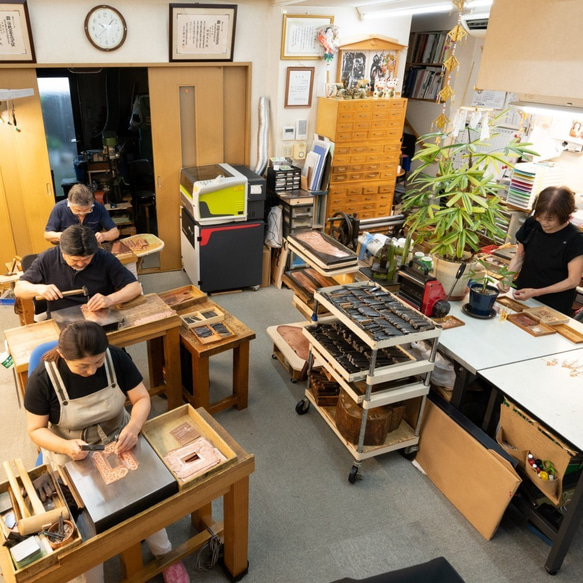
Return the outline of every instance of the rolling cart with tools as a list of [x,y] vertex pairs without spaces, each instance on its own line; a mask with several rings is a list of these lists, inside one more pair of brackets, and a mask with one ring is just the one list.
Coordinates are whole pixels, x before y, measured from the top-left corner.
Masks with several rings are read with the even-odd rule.
[[[434,364],[441,328],[435,325],[432,320],[380,286],[368,281],[318,289],[314,294],[314,324],[303,329],[310,343],[309,372],[315,359],[321,362],[327,375],[339,383],[341,388],[339,400],[336,407],[318,405],[309,383],[304,398],[297,403],[296,412],[301,415],[306,414],[312,405],[345,445],[355,460],[347,479],[353,484],[359,477],[362,460],[399,449],[407,459],[413,459],[418,448],[420,424]],[[428,341],[431,347],[427,357],[416,358],[409,349],[411,342]],[[319,305],[323,306],[334,316],[318,323],[317,314]]]

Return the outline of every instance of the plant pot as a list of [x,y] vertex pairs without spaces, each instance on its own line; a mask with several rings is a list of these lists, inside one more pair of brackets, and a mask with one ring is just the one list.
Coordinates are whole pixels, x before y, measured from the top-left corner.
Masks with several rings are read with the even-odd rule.
[[[452,261],[433,255],[433,266],[434,275],[444,288],[445,294],[449,294],[455,280],[461,261]],[[464,273],[457,282],[449,299],[455,301],[461,300],[465,297],[467,284],[469,278],[470,266],[468,264]]]
[[495,287],[490,285],[486,285],[485,292],[481,291],[483,286],[479,283],[474,283],[469,286],[470,291],[469,298],[469,306],[468,308],[471,313],[477,316],[488,317],[491,313],[496,299],[499,294],[499,290]]

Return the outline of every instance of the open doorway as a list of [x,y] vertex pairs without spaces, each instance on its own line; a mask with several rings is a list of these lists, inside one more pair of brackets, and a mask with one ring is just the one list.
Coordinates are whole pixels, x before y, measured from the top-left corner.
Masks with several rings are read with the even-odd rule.
[[37,74],[50,163],[54,181],[56,202],[66,197],[71,186],[78,182],[86,183],[94,190],[97,201],[105,203],[123,238],[138,233],[157,233],[157,221],[147,68],[98,68],[38,69]]

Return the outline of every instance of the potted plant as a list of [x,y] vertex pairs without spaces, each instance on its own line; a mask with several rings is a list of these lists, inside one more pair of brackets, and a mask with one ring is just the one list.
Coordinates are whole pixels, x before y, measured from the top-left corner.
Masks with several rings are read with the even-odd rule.
[[[469,314],[477,317],[488,318],[493,314],[493,305],[500,292],[493,279],[488,272],[489,264],[482,259],[478,259],[470,271],[468,286],[470,291],[469,296],[469,301],[467,305],[467,311]],[[513,282],[516,272],[508,270],[507,266],[502,266],[497,272],[497,279],[506,286],[514,287]]]
[[[537,154],[528,148],[530,144],[513,139],[504,147],[494,149],[488,139],[481,139],[479,130],[468,127],[457,138],[451,133],[438,132],[425,135],[419,138],[420,149],[412,159],[421,163],[411,174],[406,193],[403,198],[403,212],[407,215],[405,226],[413,235],[416,244],[425,244],[433,255],[436,276],[446,290],[451,289],[460,261],[471,262],[480,245],[480,236],[492,239],[505,237],[505,231],[501,226],[507,222],[501,212],[503,203],[497,193],[505,188],[495,180],[494,172],[504,166],[513,167],[513,162],[523,156]],[[468,275],[465,275],[455,287],[450,299],[458,300],[464,298]],[[492,120],[491,137],[495,137],[496,122],[501,118],[501,114]]]

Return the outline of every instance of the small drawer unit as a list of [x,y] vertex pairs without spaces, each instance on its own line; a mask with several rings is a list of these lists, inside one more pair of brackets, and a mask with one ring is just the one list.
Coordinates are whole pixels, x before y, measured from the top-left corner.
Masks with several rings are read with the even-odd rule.
[[267,188],[272,191],[277,192],[298,190],[300,187],[301,169],[295,166],[279,166],[277,170],[272,167],[268,167],[267,182]]

